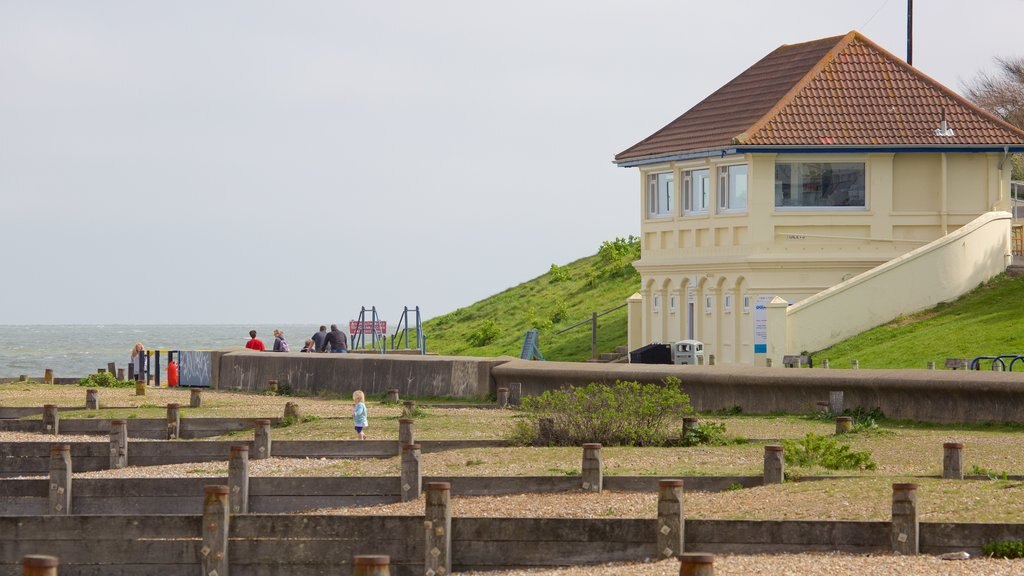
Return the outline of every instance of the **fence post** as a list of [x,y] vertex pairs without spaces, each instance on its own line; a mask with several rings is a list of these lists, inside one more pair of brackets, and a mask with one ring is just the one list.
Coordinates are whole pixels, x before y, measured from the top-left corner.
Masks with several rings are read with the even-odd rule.
[[230,490],[229,499],[232,514],[248,514],[249,477],[248,461],[249,457],[249,447],[245,445],[232,445],[230,448],[228,482]]
[[829,391],[829,412],[834,416],[841,416],[844,411],[844,395],[843,391]]
[[682,434],[684,438],[688,431],[697,427],[699,422],[698,418],[694,417],[684,417],[682,423]]
[[716,363],[716,359],[715,354],[708,354],[708,366],[714,366]]
[[512,382],[508,384],[509,392],[509,396],[508,401],[509,405],[518,407],[521,403],[522,393],[522,384],[519,382]]
[[146,382],[143,380],[136,380],[135,387],[136,396],[145,396],[146,392]]
[[202,546],[200,550],[202,574],[206,575],[213,574],[220,576],[227,576],[229,564],[228,559],[228,537],[230,517],[228,503],[229,487],[222,485],[206,485],[203,512],[202,537]]
[[403,401],[403,409],[400,417],[407,418],[413,418],[416,410],[415,401]]
[[893,551],[899,554],[917,554],[919,550],[919,525],[916,505],[917,501],[917,485],[912,483],[894,483],[892,487],[892,495],[891,542]]
[[780,445],[765,445],[764,450],[763,479],[763,485],[784,483],[784,447]]
[[53,404],[45,404],[43,407],[43,417],[42,421],[44,434],[50,434],[57,435],[59,432],[59,418],[57,405]]
[[22,558],[23,576],[58,576],[59,559],[55,556],[41,555],[27,555]]
[[685,545],[684,488],[684,482],[680,479],[659,480],[657,548],[662,558],[669,558],[683,553]]
[[963,467],[963,455],[962,457],[963,444],[958,442],[949,442],[943,444],[944,452],[942,478],[949,479],[963,480],[964,476]]
[[110,434],[110,452],[109,469],[119,469],[127,466],[128,456],[128,445],[127,424],[127,420],[112,420]]
[[583,443],[582,474],[582,489],[586,491],[601,492],[603,484],[603,461],[601,451],[602,445],[599,443]]
[[598,316],[598,312],[593,312],[591,320],[592,335],[591,340],[591,359],[598,359],[597,344],[597,335],[598,321],[597,323]]
[[268,385],[268,387],[269,391],[275,394],[278,392],[278,381],[276,380],[269,380]]
[[935,362],[933,361],[928,361],[926,366],[927,370],[935,370]]
[[432,482],[427,484],[425,514],[425,572],[429,574],[446,575],[451,573],[451,519],[450,482]]
[[202,390],[197,388],[191,388],[190,391],[190,401],[189,406],[192,408],[198,408],[202,406]]
[[772,359],[770,358],[766,358],[765,360],[765,364],[766,368],[771,368],[772,366]]
[[98,389],[87,389],[86,394],[85,406],[87,410],[98,410],[99,406],[98,395]]
[[301,420],[301,413],[298,404],[290,401],[286,403],[284,409],[284,419],[291,419],[297,422]]
[[499,387],[496,392],[497,404],[498,408],[507,408],[509,401],[509,389],[505,387]]
[[401,459],[401,501],[411,501],[419,498],[422,488],[422,474],[420,464],[421,448],[421,444],[408,444],[402,446]]
[[855,359],[851,360],[851,369],[859,369],[859,361],[860,360]]
[[821,368],[826,369],[830,368],[829,358],[828,360],[827,358],[822,361]]
[[353,557],[353,576],[390,576],[389,564],[390,562],[390,557],[386,555],[362,555]]
[[112,362],[109,362],[107,366],[107,372],[116,377],[116,363]]
[[251,459],[265,459],[271,457],[271,432],[270,427],[271,421],[268,419],[257,419],[255,422],[254,436],[255,454],[251,455]]
[[393,388],[387,390],[386,402],[391,403],[395,403],[397,404],[400,400],[400,392],[398,388]]
[[54,372],[52,368],[45,368],[44,371],[44,384],[54,384]]
[[169,440],[178,439],[180,435],[180,404],[174,403],[169,403],[167,406],[167,439]]
[[118,368],[117,371],[117,379],[120,381],[125,381],[125,369],[123,368]]
[[836,428],[835,430],[835,434],[840,434],[847,433],[851,431],[853,426],[853,417],[840,416],[835,419]]
[[714,576],[714,555],[707,553],[685,553],[679,555],[680,565],[680,576]]
[[51,446],[49,468],[49,513],[55,515],[66,515],[71,513],[72,463],[69,444]]
[[414,420],[405,418],[399,419],[399,447],[409,444],[414,444]]

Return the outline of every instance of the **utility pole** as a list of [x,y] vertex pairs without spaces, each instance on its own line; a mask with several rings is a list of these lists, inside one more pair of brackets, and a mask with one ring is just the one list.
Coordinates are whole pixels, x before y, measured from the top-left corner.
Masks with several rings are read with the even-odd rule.
[[907,0],[907,63],[912,66],[913,48],[913,0]]

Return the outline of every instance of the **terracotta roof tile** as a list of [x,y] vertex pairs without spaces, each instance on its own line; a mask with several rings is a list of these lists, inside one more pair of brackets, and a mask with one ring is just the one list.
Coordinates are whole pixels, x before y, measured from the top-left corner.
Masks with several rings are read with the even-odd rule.
[[[1024,145],[1024,133],[983,111],[854,31],[846,35],[778,48],[659,131],[616,156],[616,162],[734,146],[766,146],[1007,145]],[[952,135],[942,136],[935,134],[944,113]]]

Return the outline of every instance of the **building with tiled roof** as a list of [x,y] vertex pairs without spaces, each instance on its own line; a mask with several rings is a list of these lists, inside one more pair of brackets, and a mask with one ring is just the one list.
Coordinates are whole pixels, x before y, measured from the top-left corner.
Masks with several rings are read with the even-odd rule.
[[[966,227],[983,216],[1009,209],[1010,153],[1024,152],[1024,132],[981,110],[857,32],[846,35],[780,47],[664,127],[615,156],[616,165],[640,168],[642,258],[634,264],[642,276],[642,288],[630,305],[630,346],[692,338],[701,340],[721,364],[760,364],[771,354],[762,315],[766,303],[777,297],[790,303],[823,299],[818,294],[870,272],[897,259],[920,261],[917,253]],[[797,344],[826,346],[850,331],[834,328],[830,336],[810,339],[790,334],[782,352]],[[923,308],[946,298],[949,290],[916,289],[922,296],[902,306]],[[998,267],[961,262],[962,268],[983,268],[985,274]],[[936,279],[942,285],[977,280],[974,276],[960,280]],[[994,261],[996,249],[978,248]],[[984,219],[1004,225],[1002,216]]]

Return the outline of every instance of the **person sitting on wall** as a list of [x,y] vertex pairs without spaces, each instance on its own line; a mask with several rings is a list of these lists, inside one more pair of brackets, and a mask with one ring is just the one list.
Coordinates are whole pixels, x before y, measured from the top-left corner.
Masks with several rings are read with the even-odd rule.
[[249,330],[250,340],[246,342],[245,347],[248,349],[259,351],[264,351],[265,347],[262,341],[256,338],[257,334],[256,330]]
[[273,352],[289,352],[289,346],[284,336],[284,332],[278,329],[274,330],[275,341],[273,347]]
[[318,332],[314,333],[311,338],[314,342],[315,345],[315,349],[310,351],[325,352],[325,344],[327,333],[327,329],[325,325],[321,325]]
[[344,353],[348,352],[347,335],[338,328],[336,324],[331,324],[331,331],[327,334],[324,345],[326,351],[336,353]]
[[299,351],[302,353],[310,353],[318,351],[315,343],[313,339],[306,339],[303,348]]

